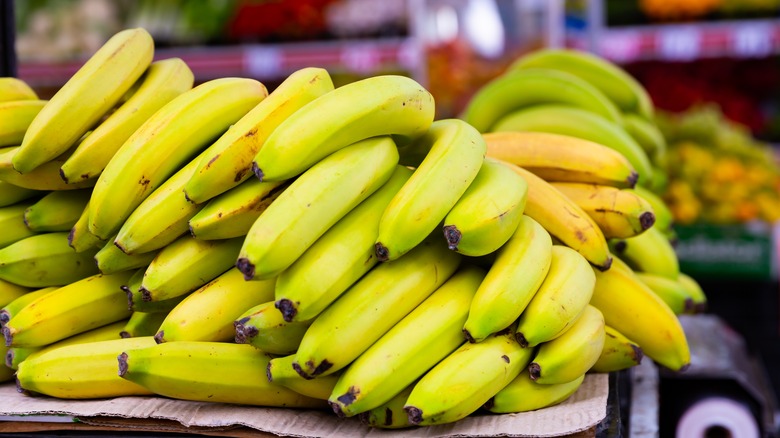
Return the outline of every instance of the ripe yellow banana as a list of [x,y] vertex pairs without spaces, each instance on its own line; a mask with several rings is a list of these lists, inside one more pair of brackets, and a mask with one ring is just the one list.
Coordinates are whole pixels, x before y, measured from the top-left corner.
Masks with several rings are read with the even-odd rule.
[[129,318],[119,333],[120,338],[154,336],[158,331],[167,314],[163,312],[152,313],[133,311]]
[[595,280],[592,268],[580,254],[568,247],[560,245],[553,245],[551,263],[546,278],[519,317],[517,323],[517,334],[518,342],[524,347],[532,347],[553,340],[567,331],[577,319],[580,314],[587,306],[593,292]]
[[38,100],[38,95],[24,80],[10,76],[8,77],[0,77],[0,102],[23,100]]
[[476,411],[523,371],[530,361],[533,349],[523,348],[518,344],[513,335],[514,330],[511,328],[493,335],[480,343],[466,343],[445,358],[424,375],[413,388],[404,407],[410,423],[414,425],[430,425],[450,423],[459,420]]
[[483,406],[488,411],[501,414],[533,411],[556,405],[568,399],[579,389],[585,378],[584,374],[571,381],[558,384],[541,384],[532,380],[527,372],[521,374],[500,391]]
[[572,200],[596,222],[606,238],[626,238],[635,236],[642,233],[655,224],[655,216],[651,205],[641,197],[629,190],[621,189],[605,185],[570,182],[554,182],[550,184]]
[[77,140],[96,124],[99,120],[113,108],[147,69],[152,61],[154,50],[154,43],[150,34],[144,29],[136,28],[121,31],[114,35],[83,64],[79,69],[54,95],[33,121],[24,137],[20,150],[13,159],[13,167],[21,173],[27,173],[58,156],[73,146]]
[[[59,288],[57,287],[48,287],[35,290],[31,290],[0,280],[0,303],[6,302],[0,310],[0,327],[4,326],[16,313],[36,299]],[[11,301],[7,300],[12,297]]]
[[158,395],[177,399],[263,406],[318,408],[326,406],[325,401],[303,396],[283,386],[269,382],[262,370],[266,369],[270,356],[248,345],[214,342],[179,341],[138,348],[126,348],[118,357],[120,378],[139,384]]
[[0,102],[0,146],[16,146],[22,143],[25,133],[36,116],[46,104],[47,100],[18,100],[12,101]]
[[[666,139],[663,134],[653,122],[643,117],[633,113],[623,114],[623,125],[625,129],[645,151],[653,164],[664,164],[666,155],[667,147]],[[654,174],[663,171],[659,170],[658,172],[654,171]]]
[[76,253],[68,244],[68,233],[63,232],[37,234],[18,241],[0,250],[0,278],[27,287],[43,287],[65,285],[92,275],[98,272],[93,259],[98,248],[80,253]]
[[693,278],[684,272],[680,272],[677,279],[682,286],[686,288],[694,303],[694,313],[702,313],[706,311],[707,305],[707,296],[699,283]]
[[152,392],[132,382],[120,378],[117,374],[117,356],[124,350],[154,345],[153,337],[136,337],[131,338],[73,344],[52,350],[33,358],[29,358],[20,364],[16,375],[19,391],[43,394],[64,399],[86,399],[141,395],[151,395]]
[[470,100],[460,118],[469,123],[481,132],[489,132],[496,122],[507,114],[520,109],[543,104],[557,104],[577,107],[598,114],[615,123],[622,123],[620,111],[611,100],[595,87],[583,79],[564,71],[542,68],[512,70],[490,81],[479,89]]
[[0,207],[5,207],[27,200],[31,198],[35,198],[46,193],[36,190],[29,189],[22,187],[16,186],[8,182],[0,180]]
[[[311,325],[311,321],[296,321],[288,322],[284,320],[280,311],[276,309],[274,301],[269,301],[250,308],[238,317],[234,323],[236,343],[247,343],[262,351],[276,355],[290,355],[295,353],[307,329]],[[290,371],[297,375],[292,369],[292,359],[290,359]]]
[[28,228],[37,233],[47,232],[70,231],[82,214],[89,200],[91,193],[91,189],[82,189],[66,191],[54,191],[44,196],[26,209],[24,215],[24,221]]
[[[252,162],[260,149],[278,126],[308,103],[323,95],[333,91],[334,87],[331,78],[325,69],[309,67],[292,73],[261,102],[233,125],[225,135],[221,137],[205,151],[191,178],[184,187],[185,196],[190,201],[199,205],[237,185],[252,175]],[[319,118],[313,123],[321,123]]]
[[551,236],[580,253],[589,262],[597,268],[605,270],[611,266],[612,257],[609,251],[609,245],[602,231],[592,218],[571,200],[547,182],[528,171],[515,165],[506,164],[513,170],[524,178],[528,185],[528,191],[524,214],[535,220],[547,230]]
[[637,277],[664,301],[676,315],[695,313],[695,306],[694,301],[688,290],[679,280],[645,272],[636,272]]
[[[390,137],[382,136],[364,140],[340,149],[308,169],[285,189],[252,225],[246,237],[236,264],[247,280],[272,278],[291,265],[321,236],[350,211],[389,180],[398,163],[398,153],[395,143]],[[266,150],[267,145],[260,150]]]
[[129,280],[119,288],[127,295],[128,308],[132,311],[151,313],[162,313],[167,314],[186,297],[189,293],[175,297],[160,301],[144,301],[141,289],[141,284],[145,272],[145,268],[135,270]]
[[90,232],[104,239],[117,232],[123,223],[138,205],[177,170],[268,95],[265,86],[256,80],[245,78],[220,78],[203,83],[173,99],[155,113],[129,137],[110,160],[96,182],[90,205]]
[[4,280],[0,279],[0,304],[5,306],[27,294],[31,292],[32,289]]
[[296,353],[294,366],[301,376],[311,378],[330,374],[347,366],[422,302],[452,275],[458,266],[461,256],[449,250],[440,239],[429,239],[396,261],[377,265],[345,292],[314,320],[304,336]]
[[70,158],[61,165],[60,174],[65,181],[73,182],[95,178],[101,173],[113,156],[130,136],[159,109],[178,96],[192,88],[195,76],[185,62],[178,58],[171,58],[158,61],[152,63],[134,87],[131,96],[94,129],[91,134],[78,144]]
[[673,214],[662,198],[658,195],[646,188],[641,186],[637,186],[628,190],[633,192],[642,198],[651,205],[653,211],[655,216],[655,223],[653,227],[658,229],[666,234],[672,230],[673,220]]
[[244,236],[248,233],[252,225],[267,208],[288,186],[288,182],[262,182],[253,178],[243,182],[239,185],[213,198],[205,204],[200,204],[204,207],[190,218],[188,224],[190,232],[194,237],[203,240],[225,239]]
[[422,153],[425,157],[408,180],[387,207],[380,220],[378,235],[375,245],[377,258],[381,261],[395,260],[424,240],[429,234],[435,230],[475,178],[484,161],[486,146],[479,132],[466,122],[458,119],[443,119],[433,123],[425,134],[414,141],[409,148],[415,154]]
[[219,341],[224,342],[234,340],[235,334],[234,321],[247,309],[259,304],[273,299],[275,279],[252,282],[244,281],[242,273],[235,268],[231,269],[191,293],[172,309],[160,326],[155,338],[159,342],[196,341]]
[[329,399],[329,403],[337,415],[350,417],[377,407],[390,400],[465,342],[460,331],[468,313],[471,300],[486,274],[482,268],[470,266],[457,272],[425,300],[381,337],[344,370]]
[[679,261],[673,246],[667,237],[657,227],[652,227],[638,235],[622,239],[614,239],[610,241],[610,247],[616,256],[620,258],[635,271],[649,273],[669,278],[675,280],[679,275]]
[[3,207],[0,207],[0,228],[3,232],[0,236],[0,248],[4,248],[23,239],[38,234],[28,228],[24,221],[24,211],[33,203],[29,202],[22,202]]
[[643,185],[652,181],[652,167],[648,156],[638,143],[620,126],[596,114],[577,108],[558,105],[540,105],[511,113],[504,117],[496,123],[493,132],[517,131],[536,131],[570,136],[585,139],[611,148],[623,155],[631,164],[638,176],[636,181]]
[[323,400],[327,400],[331,394],[341,374],[337,373],[312,379],[306,379],[300,376],[294,369],[292,365],[294,361],[294,355],[277,357],[270,360],[266,369],[268,381],[288,388],[303,395],[314,398]]
[[416,81],[407,77],[392,75],[380,75],[356,81],[340,87],[313,100],[288,117],[272,132],[254,158],[253,169],[258,178],[264,181],[277,181],[291,178],[302,173],[311,166],[340,149],[368,138],[392,134],[396,140],[409,141],[423,134],[430,126],[434,117],[434,100],[430,93]]
[[39,298],[29,305],[21,309],[2,329],[7,346],[41,346],[55,342],[85,331],[130,317],[125,295],[121,292],[120,287],[129,277],[131,272],[108,275],[98,274],[69,284]]
[[540,384],[558,384],[570,382],[581,377],[590,369],[600,356],[605,342],[604,318],[600,311],[593,306],[587,305],[570,327],[561,335],[547,342],[540,344],[532,362],[528,367],[530,378]]
[[13,158],[20,149],[19,145],[11,147],[0,148],[0,180],[23,188],[42,191],[59,190],[70,190],[91,187],[95,185],[96,180],[88,180],[70,184],[66,183],[59,175],[59,169],[61,165],[70,155],[70,151],[66,152],[59,156],[37,167],[33,170],[24,174],[21,174],[13,168],[12,162]]
[[388,181],[336,223],[310,247],[288,268],[279,274],[275,292],[276,306],[286,321],[305,321],[313,318],[321,312],[378,262],[373,248],[378,232],[378,225],[382,214],[391,200],[409,178],[413,171],[405,167],[398,165]]
[[69,246],[77,252],[83,252],[95,248],[101,249],[106,243],[89,232],[88,225],[89,210],[88,209],[88,199],[81,213],[77,220],[71,228],[68,235],[68,240]]
[[416,382],[414,382],[387,402],[377,407],[364,412],[359,415],[361,422],[371,427],[382,429],[398,429],[407,428],[412,426],[404,409],[408,397],[413,389]]
[[114,244],[114,235],[96,252],[94,258],[99,271],[104,274],[108,274],[141,268],[146,268],[156,256],[159,251],[153,251],[145,253],[129,255],[125,253]]
[[599,357],[589,371],[606,373],[623,370],[640,364],[644,354],[640,346],[609,325],[605,325],[605,339],[603,347]]
[[490,266],[486,277],[479,287],[471,303],[468,317],[462,328],[468,342],[481,342],[490,335],[505,329],[514,323],[534,296],[547,275],[550,267],[552,255],[552,239],[544,228],[528,216],[522,215],[520,223],[512,237],[498,252],[494,262]]

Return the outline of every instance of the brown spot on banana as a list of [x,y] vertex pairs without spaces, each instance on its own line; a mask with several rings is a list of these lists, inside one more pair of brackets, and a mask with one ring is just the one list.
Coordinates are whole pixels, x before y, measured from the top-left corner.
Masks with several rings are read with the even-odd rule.
[[375,245],[375,253],[377,257],[377,258],[380,262],[384,262],[389,260],[389,251],[381,242],[377,242]]
[[297,307],[295,303],[288,299],[281,299],[276,301],[274,305],[282,313],[283,319],[287,322],[292,322],[294,317],[297,313]]
[[533,362],[528,366],[529,373],[531,380],[536,381],[541,375],[541,368],[537,363]]
[[122,352],[118,357],[118,374],[121,378],[122,377],[126,374],[128,370],[128,366],[127,361],[128,356],[126,352]]
[[243,274],[245,280],[249,281],[253,279],[255,275],[255,266],[247,258],[243,257],[237,260],[236,266],[239,271]]
[[412,425],[417,425],[423,421],[423,414],[422,410],[416,407],[412,406],[408,406],[403,408],[407,414],[409,423],[414,424]]

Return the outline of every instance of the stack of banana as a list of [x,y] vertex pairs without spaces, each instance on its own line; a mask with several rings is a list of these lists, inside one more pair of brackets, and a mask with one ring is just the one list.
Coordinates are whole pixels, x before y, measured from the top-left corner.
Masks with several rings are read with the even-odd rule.
[[671,370],[685,370],[691,357],[677,314],[700,311],[707,301],[696,282],[681,273],[668,236],[668,210],[643,184],[653,178],[648,151],[657,149],[651,104],[641,87],[616,66],[581,52],[546,50],[531,54],[477,93],[461,118],[435,120],[431,93],[409,77],[378,75],[335,88],[326,70],[310,67],[294,72],[270,94],[258,80],[220,77],[193,87],[193,74],[181,59],[153,60],[154,42],[143,28],[116,33],[49,101],[41,101],[25,83],[13,78],[0,79],[0,223],[0,319],[5,340],[2,380],[15,379],[20,392],[72,399],[157,394],[178,399],[330,410],[384,429],[450,423],[476,412],[506,413],[534,410],[562,402],[577,390],[588,372],[611,372],[634,366],[645,356]]

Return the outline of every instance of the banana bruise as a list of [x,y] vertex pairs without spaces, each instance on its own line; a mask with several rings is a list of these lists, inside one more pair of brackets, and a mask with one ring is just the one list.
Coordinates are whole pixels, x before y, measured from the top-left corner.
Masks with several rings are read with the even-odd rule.
[[255,157],[272,133],[288,118],[310,102],[334,89],[331,78],[325,69],[309,67],[293,72],[261,102],[233,125],[227,133],[207,148],[191,178],[184,187],[185,196],[191,202],[198,204],[203,203],[236,186],[252,175],[252,164]]
[[[666,157],[667,145],[665,137],[658,127],[652,122],[645,118],[633,113],[623,114],[623,126],[629,135],[631,135],[636,141],[645,151],[653,164],[661,164],[665,162]],[[659,172],[664,173],[660,170],[654,171],[654,175]]]
[[140,203],[173,174],[256,105],[266,97],[267,91],[264,85],[256,80],[245,78],[221,78],[205,82],[171,100],[156,112],[128,138],[110,160],[96,182],[90,205],[90,231],[99,237],[106,238],[117,232],[123,223]]
[[[246,280],[261,280],[276,276],[291,265],[323,234],[354,208],[389,180],[398,163],[398,153],[396,145],[390,137],[382,136],[361,141],[340,149],[308,169],[285,189],[254,223],[246,236],[236,265],[244,274]],[[267,144],[261,151],[266,150]]]
[[[298,348],[305,333],[312,321],[285,321],[280,311],[276,309],[274,301],[269,301],[249,308],[234,321],[235,343],[247,343],[262,351],[276,355],[292,355]],[[290,369],[292,372],[292,359],[290,359]]]
[[695,303],[687,288],[677,279],[673,279],[666,277],[645,272],[635,272],[636,276],[665,302],[676,315],[695,313]]
[[14,77],[9,76],[7,77],[0,77],[0,102],[16,101],[23,100],[36,100],[39,98],[37,94],[24,80]]
[[125,253],[118,247],[114,244],[115,236],[111,236],[95,254],[94,258],[99,271],[104,274],[109,274],[129,270],[134,270],[140,268],[145,268],[149,265],[159,252],[159,250],[150,252],[130,255]]
[[557,384],[540,384],[531,379],[528,373],[522,373],[502,389],[482,407],[492,413],[501,414],[527,412],[541,409],[559,404],[570,398],[581,386],[585,378],[584,374],[571,381]]
[[122,328],[118,335],[122,338],[138,337],[147,336],[154,336],[158,331],[167,314],[163,312],[151,313],[133,311],[128,320]]
[[130,272],[110,275],[97,274],[64,286],[38,299],[21,309],[2,329],[7,346],[39,346],[49,344],[79,333],[127,318],[131,315],[126,304],[126,300],[118,287],[129,278]]
[[26,287],[4,280],[0,279],[0,304],[5,306],[31,292],[31,288]]
[[270,356],[248,345],[216,342],[201,342],[181,341],[160,344],[138,348],[127,348],[118,355],[119,375],[122,379],[136,383],[159,395],[175,399],[240,404],[244,405],[310,408],[321,408],[327,405],[324,401],[301,395],[283,386],[271,383],[261,371],[267,367]]
[[640,364],[644,354],[640,346],[609,325],[605,325],[605,338],[602,350],[598,358],[589,371],[605,373],[624,370]]
[[314,318],[368,271],[378,263],[374,249],[374,245],[378,232],[379,221],[384,210],[413,172],[408,168],[398,165],[386,183],[336,223],[295,261],[291,266],[280,273],[277,281],[275,294],[276,306],[286,321],[304,321]]
[[677,279],[680,284],[687,289],[688,293],[693,300],[694,306],[694,313],[702,313],[706,311],[707,307],[707,296],[699,283],[692,277],[684,272],[680,272]]
[[26,209],[24,215],[24,221],[28,228],[37,233],[50,232],[70,231],[81,216],[91,196],[91,189],[81,189],[68,191],[54,191],[44,196]]
[[469,342],[481,342],[490,335],[505,329],[514,323],[529,303],[547,276],[551,264],[553,243],[549,233],[537,222],[523,214],[519,225],[511,238],[498,252],[494,262],[490,266],[471,303],[468,316],[462,328],[464,335]]
[[259,179],[265,181],[276,181],[292,178],[336,151],[349,145],[373,137],[391,135],[399,142],[407,142],[425,133],[433,121],[435,108],[433,97],[423,86],[408,77],[393,75],[380,75],[356,81],[340,87],[313,100],[288,117],[273,131],[255,157],[253,163],[253,170]]
[[128,309],[134,312],[159,313],[167,314],[186,297],[189,293],[175,297],[159,301],[144,301],[141,288],[141,284],[146,270],[142,268],[135,271],[127,281],[119,288],[127,295]]
[[329,399],[329,403],[339,417],[350,417],[375,408],[387,402],[464,343],[460,330],[466,318],[471,300],[486,272],[481,268],[469,266],[458,271],[426,299],[381,337],[344,370]]
[[524,347],[533,347],[552,340],[564,334],[575,322],[580,314],[587,306],[593,292],[595,280],[592,269],[581,255],[570,248],[560,245],[553,245],[551,262],[549,270],[543,282],[519,317],[517,323],[517,340]]
[[451,251],[438,239],[429,239],[396,261],[377,265],[346,291],[332,304],[315,319],[305,334],[297,351],[294,365],[297,372],[306,379],[328,375],[347,366],[444,283],[457,269],[461,256]]
[[0,180],[0,208],[5,207],[40,196],[46,192],[40,191],[17,186],[5,181]]
[[0,148],[0,180],[26,189],[42,191],[63,190],[72,190],[93,187],[96,183],[96,179],[92,179],[70,184],[66,183],[59,175],[59,169],[62,163],[70,156],[71,150],[67,151],[60,155],[38,166],[34,170],[21,174],[13,168],[12,160],[20,149],[20,145],[10,147]]
[[[6,302],[0,310],[0,328],[9,322],[11,318],[23,308],[38,298],[55,290],[59,287],[48,287],[35,290],[31,290],[0,280],[0,302]],[[12,297],[11,301],[7,300]]]
[[597,114],[615,123],[622,123],[621,114],[615,104],[598,89],[583,79],[564,71],[542,68],[529,68],[510,71],[490,81],[479,89],[471,99],[460,117],[481,132],[488,132],[498,120],[507,114],[520,109],[543,104],[557,104],[577,107]]
[[99,48],[55,94],[35,118],[26,133],[19,151],[13,159],[13,167],[21,173],[27,173],[44,163],[49,161],[66,151],[120,101],[123,96],[144,73],[152,61],[154,50],[154,43],[150,34],[141,27],[118,32]]
[[660,196],[646,188],[641,186],[637,186],[629,190],[642,198],[651,205],[655,216],[655,222],[654,227],[660,229],[663,233],[667,233],[672,229],[673,221],[674,221],[672,212]]
[[95,248],[101,249],[106,243],[94,235],[89,232],[88,226],[89,210],[87,201],[80,215],[70,230],[68,236],[68,245],[78,253],[86,251]]
[[26,226],[24,219],[24,214],[26,210],[33,203],[27,202],[18,202],[20,203],[2,207],[0,207],[0,228],[3,232],[0,236],[0,248],[4,248],[14,243],[31,236],[37,234]]
[[497,250],[508,241],[516,229],[521,219],[527,195],[527,184],[523,178],[513,172],[501,163],[486,157],[476,177],[444,218],[443,232],[450,248],[464,255],[477,257],[489,254]]
[[358,415],[362,423],[374,428],[385,429],[399,429],[411,427],[412,425],[409,421],[406,413],[403,408],[416,382],[413,382],[402,391],[385,403]]
[[266,369],[266,374],[269,382],[283,386],[303,395],[317,399],[327,400],[341,375],[340,373],[336,373],[326,376],[322,376],[315,379],[306,379],[300,376],[293,368],[294,354],[270,359]]
[[67,182],[92,179],[100,174],[113,156],[130,136],[159,109],[178,96],[192,88],[194,81],[193,73],[184,61],[179,58],[171,58],[153,62],[134,86],[128,99],[122,103],[85,138],[75,149],[73,153],[60,169],[61,177]]
[[55,232],[32,235],[0,249],[0,278],[23,286],[36,288],[65,285],[90,276],[98,272],[93,259],[98,248],[80,253],[76,253],[68,244],[68,232]]
[[25,134],[33,120],[47,103],[47,100],[20,100],[12,101],[0,102],[0,146],[15,146],[21,144]]
[[234,321],[247,309],[259,304],[273,299],[275,279],[271,279],[249,283],[244,281],[242,273],[235,268],[231,268],[223,274],[191,293],[170,311],[160,326],[155,338],[159,342],[196,341],[217,341],[226,342],[235,338]]
[[425,154],[425,157],[409,179],[391,201],[380,219],[378,235],[375,245],[377,258],[381,261],[395,260],[424,240],[439,225],[476,177],[484,161],[486,148],[485,143],[478,131],[464,121],[457,119],[442,119],[434,122],[426,133],[413,142],[409,148],[415,153]]
[[638,235],[622,239],[610,239],[610,247],[616,256],[620,258],[635,271],[653,274],[675,280],[679,275],[680,270],[677,255],[670,241],[659,229],[652,227]]
[[16,375],[17,387],[20,392],[42,394],[63,399],[88,399],[140,395],[151,395],[152,392],[132,382],[120,378],[117,374],[117,357],[123,350],[154,345],[153,337],[137,337],[75,344],[55,349],[40,355],[33,359],[29,358],[20,364]]

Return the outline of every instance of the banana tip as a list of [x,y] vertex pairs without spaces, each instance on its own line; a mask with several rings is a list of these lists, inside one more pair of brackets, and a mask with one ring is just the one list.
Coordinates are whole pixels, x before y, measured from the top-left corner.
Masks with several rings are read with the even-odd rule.
[[458,230],[456,226],[452,225],[448,225],[443,227],[444,236],[448,244],[448,247],[450,250],[457,251],[459,243],[462,237],[462,233]]
[[655,221],[655,215],[651,212],[648,211],[641,214],[639,218],[642,230],[646,230],[650,228],[654,225]]
[[422,410],[416,407],[412,406],[405,406],[404,409],[407,414],[409,423],[415,425],[420,424],[423,420],[423,414]]
[[0,327],[4,327],[10,320],[10,316],[7,310],[3,309],[4,310],[0,310]]
[[186,190],[185,188],[183,191],[186,201],[192,204],[197,204],[196,202],[191,199]]
[[328,401],[328,403],[337,417],[341,418],[345,418],[346,416],[341,407],[339,403]]
[[629,176],[628,175],[627,182],[630,188],[634,188],[636,185],[638,181],[639,177],[638,173],[636,171],[632,171]]
[[13,338],[13,334],[9,326],[4,326],[2,329],[2,333],[5,341],[5,345],[6,347],[10,347],[12,346]]
[[164,332],[165,331],[161,330],[154,335],[154,339],[157,344],[160,344],[166,342],[164,338]]
[[529,345],[529,343],[521,332],[517,332],[515,336],[517,341],[520,345],[523,348],[527,348]]
[[128,370],[128,366],[127,361],[128,356],[126,352],[122,352],[117,358],[118,360],[118,374],[121,378],[122,377],[126,374]]
[[602,272],[606,271],[610,269],[613,261],[613,259],[610,255],[603,263],[598,265],[594,265],[598,270]]
[[535,362],[532,362],[528,367],[529,373],[531,380],[535,381],[541,377],[541,369],[540,365]]
[[243,274],[245,280],[249,281],[253,279],[255,275],[255,266],[250,262],[248,258],[242,257],[237,260],[236,265],[237,269]]
[[468,330],[464,328],[463,331],[463,333],[467,341],[472,344],[477,342],[473,336],[472,336]]
[[297,314],[297,309],[294,303],[290,299],[283,298],[275,302],[275,307],[282,313],[283,319],[287,322],[292,322],[294,318]]
[[376,242],[378,243],[375,243],[375,253],[377,257],[377,259],[381,262],[385,262],[389,260],[389,249],[380,242]]
[[256,162],[252,162],[252,170],[256,177],[262,182],[264,178],[264,172],[260,168]]
[[9,349],[6,353],[4,358],[5,364],[7,367],[13,369],[13,361],[15,356],[15,352],[13,349]]
[[633,344],[631,344],[631,345],[636,363],[637,364],[641,364],[641,362],[644,357],[644,353],[640,346]]
[[127,338],[131,338],[132,336],[128,331],[124,330],[123,330],[119,332],[120,338],[126,339]]

